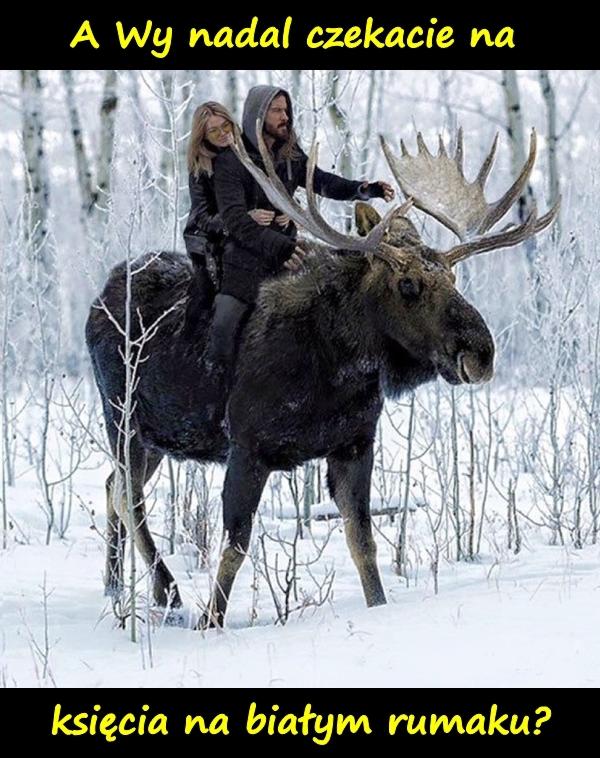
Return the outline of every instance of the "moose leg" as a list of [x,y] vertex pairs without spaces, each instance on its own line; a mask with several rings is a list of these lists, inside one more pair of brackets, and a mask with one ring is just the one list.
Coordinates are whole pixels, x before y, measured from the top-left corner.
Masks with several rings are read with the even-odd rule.
[[115,489],[115,470],[107,477],[106,486],[107,510],[106,558],[105,585],[105,595],[118,598],[123,590],[123,560],[125,545],[125,527],[117,512],[115,498],[120,496]]
[[162,459],[162,455],[152,453],[148,454],[142,483],[138,486],[134,486],[134,500],[135,504],[134,515],[135,543],[146,563],[151,568],[153,581],[153,594],[155,602],[162,607],[170,606],[174,608],[181,607],[182,603],[180,595],[173,576],[163,560],[155,544],[149,528],[143,492],[143,486],[149,481]]
[[234,444],[230,449],[223,491],[223,522],[225,547],[222,551],[216,579],[210,598],[208,609],[200,623],[201,628],[212,626],[222,626],[231,589],[237,573],[243,561],[249,545],[252,527],[253,517],[259,504],[261,495],[270,471],[246,450]]
[[[154,600],[160,606],[180,607],[182,603],[173,577],[163,560],[155,544],[148,525],[143,490],[144,485],[151,477],[156,470],[162,458],[160,454],[148,453],[134,438],[131,442],[130,454],[131,468],[131,484],[133,503],[133,515],[134,541],[145,562],[152,571]],[[114,501],[118,510],[119,516],[124,525],[129,525],[130,516],[128,511],[125,485],[122,474],[118,477],[120,489],[119,495]]]
[[344,520],[346,538],[352,558],[358,570],[366,601],[368,607],[385,604],[386,600],[376,561],[376,545],[372,534],[370,510],[370,487],[373,464],[373,447],[370,441],[366,444],[348,446],[327,457],[329,490]]
[[[107,552],[105,586],[105,594],[109,596],[118,597],[123,588],[123,561],[126,535],[125,524],[118,513],[127,506],[121,502],[124,497],[123,490],[118,491],[116,479],[116,473],[114,469],[106,480],[107,512]],[[162,457],[151,454],[146,454],[146,466],[143,484],[147,483],[160,463]]]

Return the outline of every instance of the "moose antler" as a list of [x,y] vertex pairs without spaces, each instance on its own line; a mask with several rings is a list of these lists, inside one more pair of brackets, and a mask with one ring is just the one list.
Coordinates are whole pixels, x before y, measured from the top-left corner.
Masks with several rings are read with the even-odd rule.
[[460,128],[454,157],[450,157],[441,136],[439,138],[439,151],[435,156],[429,151],[420,132],[417,136],[418,154],[412,157],[401,140],[401,157],[395,157],[382,135],[380,139],[383,150],[391,170],[405,195],[413,198],[415,206],[432,216],[457,235],[463,243],[446,252],[451,265],[482,252],[516,245],[540,232],[553,222],[559,212],[560,198],[548,213],[538,220],[535,205],[525,222],[519,225],[510,224],[497,234],[484,236],[495,224],[503,218],[521,195],[528,181],[536,159],[536,132],[532,130],[528,157],[519,175],[507,192],[495,202],[488,203],[483,192],[494,160],[498,141],[498,133],[474,181],[468,183],[463,172],[463,132]]
[[256,125],[258,147],[266,169],[266,174],[253,162],[248,154],[238,131],[232,147],[241,162],[261,187],[272,204],[317,238],[337,249],[373,253],[383,238],[392,217],[405,214],[412,205],[412,200],[407,201],[400,207],[392,208],[374,228],[364,237],[355,237],[337,232],[321,215],[317,207],[313,183],[319,145],[313,142],[308,158],[306,176],[306,189],[308,205],[306,210],[290,195],[282,181],[276,173],[270,153],[265,144],[262,134],[262,122],[258,119]]

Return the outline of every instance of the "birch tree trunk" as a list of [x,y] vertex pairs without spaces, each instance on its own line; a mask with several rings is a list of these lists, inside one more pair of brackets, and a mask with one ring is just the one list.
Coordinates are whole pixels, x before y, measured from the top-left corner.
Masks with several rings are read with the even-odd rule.
[[24,355],[24,364],[36,369],[46,377],[56,361],[59,344],[59,330],[60,318],[57,271],[54,246],[50,242],[49,215],[50,189],[48,164],[44,145],[43,88],[39,70],[21,70],[22,133],[25,161],[24,173],[25,181],[25,199],[24,222],[25,246],[27,257],[27,292],[28,302],[17,305],[18,317],[25,314],[25,306],[34,306],[32,315],[38,331],[28,328],[22,348]]
[[74,79],[72,70],[62,70],[62,78],[65,89],[70,128],[74,146],[77,177],[81,200],[81,221],[85,231],[86,221],[91,212],[95,198],[92,186],[92,171],[86,151],[83,136],[83,132],[75,95]]
[[298,112],[298,105],[301,100],[302,88],[301,70],[291,70],[291,94],[294,107],[294,126],[297,133],[302,135],[304,124],[304,114]]
[[238,74],[237,70],[228,70],[226,78],[226,104],[232,115],[236,121],[239,121],[238,106]]
[[[43,87],[39,70],[21,70],[21,90],[23,129],[23,144],[25,156],[25,190],[27,205],[25,232],[31,255],[31,275],[34,286],[39,286],[44,297],[50,294],[56,283],[54,255],[48,243],[48,224],[50,193],[49,175],[44,142],[44,130],[42,105]],[[39,269],[35,278],[35,267]]]
[[[106,231],[108,227],[108,214],[111,190],[111,170],[113,159],[115,139],[115,126],[117,103],[117,76],[114,70],[104,72],[104,85],[99,114],[99,143],[96,168],[89,152],[90,139],[86,140],[77,100],[76,77],[72,70],[63,70],[61,74],[64,87],[68,121],[73,144],[80,201],[79,217],[83,243],[86,249],[86,268],[90,281],[95,281],[106,273],[104,249]],[[71,286],[68,297],[70,303],[71,317],[67,326],[67,343],[73,343],[72,328],[75,324],[81,292]],[[80,357],[78,350],[72,350],[66,359],[72,370],[78,374]]]
[[76,99],[73,72],[69,70],[62,70],[62,77],[65,90],[71,133],[73,140],[78,182],[81,200],[81,220],[85,237],[91,232],[101,244],[110,197],[111,170],[114,151],[115,126],[117,105],[117,85],[116,70],[105,71],[103,95],[100,108],[100,134],[96,173],[96,179],[94,183],[92,166],[86,150],[82,125]]
[[[142,168],[142,185],[145,199],[146,193],[153,192],[153,185],[152,173],[147,149],[148,137],[148,122],[145,109],[140,96],[139,76],[137,71],[133,70],[129,72],[130,76],[130,87],[129,91],[134,111],[134,116],[133,123],[136,137],[137,151]],[[140,214],[144,214],[145,202],[140,202]]]
[[[522,108],[516,70],[502,70],[502,87],[504,95],[507,118],[507,127],[511,157],[511,171],[513,179],[518,176],[526,160],[525,134]],[[541,290],[541,282],[535,259],[536,255],[536,238],[532,237],[524,243],[530,276],[533,288],[536,317],[539,320],[546,309],[547,304]],[[519,222],[523,223],[531,210],[533,201],[533,191],[529,181],[526,186],[516,205]]]
[[456,124],[456,117],[451,102],[450,87],[453,77],[453,71],[444,70],[440,72],[438,79],[440,92],[440,98],[446,118],[446,128],[451,135],[457,131]]
[[171,71],[161,71],[161,107],[163,114],[163,122],[164,134],[161,140],[162,148],[160,162],[160,172],[159,181],[165,199],[169,198],[170,194],[169,189],[169,183],[174,173],[174,158],[171,148],[171,114],[169,105],[172,101],[174,94],[174,73]]
[[338,102],[339,94],[340,72],[337,70],[331,70],[328,78],[329,100],[328,110],[335,129],[341,141],[341,147],[339,159],[339,171],[341,175],[347,178],[351,176],[352,172],[352,161],[349,144],[350,138],[350,129],[347,117],[345,113],[341,108]]
[[[182,126],[183,136],[180,136],[180,123],[185,115],[186,105],[190,98],[189,89],[184,102],[179,99],[179,92],[186,89],[178,87],[178,71],[161,72],[161,91],[155,93],[160,103],[163,116],[162,134],[160,140],[161,148],[159,186],[162,196],[165,221],[172,228],[171,244],[173,249],[177,249],[180,232],[180,222],[183,221],[189,209],[189,196],[179,184],[182,170],[180,149],[186,141],[188,125]],[[187,162],[185,175],[187,188]]]
[[304,481],[303,504],[303,526],[310,531],[311,527],[311,507],[315,501],[315,463],[312,461],[308,461],[304,463]]
[[[548,70],[539,70],[539,78],[542,94],[546,107],[548,157],[549,179],[549,193],[548,202],[551,207],[557,201],[560,194],[560,184],[558,168],[558,145],[557,114],[555,93],[550,79]],[[552,226],[552,233],[555,238],[560,235],[560,215]]]
[[182,109],[181,116],[183,120],[183,133],[178,141],[178,149],[179,171],[180,176],[187,177],[187,150],[191,128],[193,114],[197,106],[206,100],[201,90],[201,82],[198,71],[188,70],[183,71],[185,77],[182,86]]
[[[508,133],[510,140],[512,174],[516,179],[526,159],[525,138],[522,109],[516,70],[502,70],[502,85],[504,93],[507,117]],[[517,207],[520,223],[525,220],[531,208],[533,193],[529,182],[518,202]]]
[[97,205],[100,212],[108,210],[111,184],[111,172],[114,150],[115,127],[118,101],[117,94],[117,71],[108,69],[105,73],[103,96],[100,111],[100,144],[97,167]]
[[[352,160],[350,150],[350,140],[351,134],[347,116],[338,103],[339,93],[340,72],[336,70],[331,70],[328,77],[329,101],[328,110],[336,132],[340,140],[341,144],[338,161],[338,171],[342,177],[349,178],[352,176]],[[350,233],[352,221],[351,217],[347,216],[345,220],[346,233]]]
[[367,108],[365,126],[365,130],[363,136],[363,142],[361,152],[359,170],[363,176],[367,176],[367,168],[369,153],[369,142],[371,138],[373,127],[373,120],[378,71],[371,70],[369,76],[369,82],[367,100]]

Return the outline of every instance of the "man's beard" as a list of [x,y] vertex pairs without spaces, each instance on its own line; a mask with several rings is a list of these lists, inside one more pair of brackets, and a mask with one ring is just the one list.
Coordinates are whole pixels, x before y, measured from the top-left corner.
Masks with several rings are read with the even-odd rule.
[[266,130],[269,135],[277,139],[284,139],[284,140],[288,137],[290,130],[288,124],[283,124],[277,127],[273,127],[267,126]]

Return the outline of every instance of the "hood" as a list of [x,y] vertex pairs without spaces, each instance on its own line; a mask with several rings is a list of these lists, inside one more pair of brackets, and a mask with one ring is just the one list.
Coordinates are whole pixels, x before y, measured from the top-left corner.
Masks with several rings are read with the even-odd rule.
[[242,124],[244,135],[258,151],[258,144],[256,134],[256,122],[258,118],[262,126],[269,106],[271,102],[276,96],[281,94],[285,96],[288,104],[289,127],[293,129],[293,115],[291,99],[287,91],[278,87],[267,85],[257,85],[250,89],[246,98],[244,106]]

